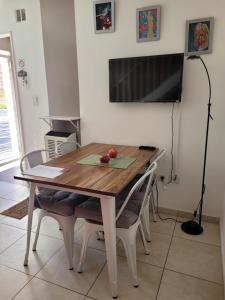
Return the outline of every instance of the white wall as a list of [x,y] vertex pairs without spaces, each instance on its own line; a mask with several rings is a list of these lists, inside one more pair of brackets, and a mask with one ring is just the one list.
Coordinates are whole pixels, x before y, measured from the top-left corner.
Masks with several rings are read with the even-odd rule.
[[[45,71],[43,46],[41,20],[39,1],[35,0],[0,0],[0,34],[12,32],[13,42],[17,66],[18,71],[18,60],[21,58],[25,59],[26,63],[26,70],[28,73],[28,77],[29,83],[28,87],[23,87],[21,79],[18,80],[19,84],[20,102],[22,118],[22,124],[24,132],[25,151],[29,151],[35,148],[43,147],[43,136],[48,128],[38,117],[49,114]],[[19,8],[25,8],[27,15],[27,21],[22,23],[16,23],[15,18],[15,9]],[[39,101],[39,106],[33,106],[33,97],[38,95]]]
[[77,67],[76,46],[75,26],[74,7],[74,0],[40,0],[44,46],[45,60],[48,93],[49,105],[49,110],[51,115],[75,116],[79,116],[79,98],[78,75]]
[[[163,168],[165,172],[169,173],[169,151],[171,143],[171,104],[117,104],[109,103],[108,88],[108,59],[111,58],[183,52],[185,39],[185,20],[211,16],[215,16],[215,26],[212,55],[204,55],[204,59],[209,69],[212,80],[213,93],[212,98],[213,102],[212,113],[215,120],[211,122],[210,129],[207,174],[207,189],[205,197],[204,213],[211,216],[220,216],[220,206],[224,190],[224,163],[225,143],[224,130],[225,126],[224,115],[225,110],[224,89],[225,67],[225,44],[221,41],[224,35],[225,21],[224,15],[225,7],[225,2],[221,0],[215,2],[208,0],[193,1],[167,0],[152,1],[146,0],[116,0],[116,33],[95,35],[93,25],[93,11],[92,0],[75,0],[76,27],[77,41],[81,116],[82,120],[82,140],[84,144],[93,141],[121,144],[130,144],[134,145],[149,144],[167,148],[168,152]],[[200,197],[200,190],[206,122],[208,90],[206,75],[199,61],[195,61],[185,62],[183,85],[183,97],[182,102],[176,110],[176,117],[178,117],[178,110],[181,110],[182,120],[181,118],[178,160],[180,185],[170,185],[166,191],[161,191],[160,206],[184,210],[192,212]],[[157,4],[162,4],[161,27],[161,38],[159,42],[136,43],[136,8]]]

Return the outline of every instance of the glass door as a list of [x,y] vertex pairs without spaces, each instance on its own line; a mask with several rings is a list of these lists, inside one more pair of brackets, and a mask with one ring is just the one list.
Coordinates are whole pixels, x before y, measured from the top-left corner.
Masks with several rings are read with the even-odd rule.
[[16,115],[15,105],[14,90],[14,83],[11,70],[11,61],[10,56],[0,54],[0,165],[8,163],[17,159],[19,159],[20,155],[19,150],[18,135]]

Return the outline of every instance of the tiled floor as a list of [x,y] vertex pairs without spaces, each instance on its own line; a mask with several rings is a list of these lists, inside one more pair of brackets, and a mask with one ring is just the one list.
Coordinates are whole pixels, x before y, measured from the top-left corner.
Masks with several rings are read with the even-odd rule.
[[[202,236],[196,237],[189,236],[182,233],[180,229],[180,223],[171,221],[151,223],[152,241],[149,245],[152,253],[148,256],[144,255],[139,235],[137,239],[137,247],[138,271],[140,286],[136,289],[131,285],[126,261],[121,243],[118,243],[118,269],[119,299],[132,299],[149,300],[153,299],[164,300],[211,300],[223,300],[223,288],[219,232],[218,225],[208,223],[204,224],[205,231]],[[0,215],[0,282],[1,300],[13,299],[18,300],[43,300],[64,299],[73,300],[90,299],[106,300],[111,299],[108,281],[107,270],[104,247],[104,242],[96,240],[95,235],[90,241],[85,270],[82,274],[67,269],[67,263],[61,234],[55,221],[48,218],[44,220],[36,253],[31,251],[28,269],[22,266],[26,241],[26,218],[19,221]],[[83,223],[80,219],[76,225],[75,236],[74,265],[76,266],[80,248]],[[35,210],[33,232],[35,233],[38,210]]]
[[[222,268],[219,232],[219,225],[204,222],[204,233],[200,236],[190,236],[183,233],[180,228],[180,220],[175,217],[176,221],[159,221],[151,223],[152,241],[149,245],[151,252],[149,256],[144,255],[140,237],[137,237],[137,257],[138,274],[140,282],[139,288],[133,288],[130,282],[127,264],[122,245],[118,242],[118,271],[119,299],[142,300],[149,300],[153,299],[164,300],[224,300],[223,291]],[[95,235],[91,238],[84,272],[81,274],[67,269],[67,262],[61,234],[55,221],[49,218],[43,220],[40,237],[38,243],[37,252],[30,252],[29,265],[26,269],[23,264],[26,241],[26,227],[27,217],[18,220],[0,215],[0,300],[14,300],[59,300],[63,299],[70,300],[94,299],[101,300],[111,299],[107,273],[104,242],[96,240]],[[7,181],[8,174],[0,175],[0,208],[7,205],[11,202],[19,201],[22,197],[26,196],[25,186],[17,184],[13,181]],[[78,220],[75,229],[74,266],[76,266],[81,244],[83,227],[83,220]],[[38,210],[34,214],[32,241],[36,230]]]
[[12,177],[17,174],[19,172],[19,168],[20,167],[16,166],[14,167],[0,172],[0,213],[9,208],[13,206],[18,202],[20,202],[27,198],[29,196],[29,192],[27,184],[21,181],[17,180],[16,180]]

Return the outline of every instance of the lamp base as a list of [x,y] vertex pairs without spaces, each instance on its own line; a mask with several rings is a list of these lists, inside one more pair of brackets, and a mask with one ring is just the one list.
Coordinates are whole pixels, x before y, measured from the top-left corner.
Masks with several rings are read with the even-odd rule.
[[203,233],[203,227],[199,225],[196,221],[187,221],[181,224],[181,229],[186,233],[192,235],[199,235]]

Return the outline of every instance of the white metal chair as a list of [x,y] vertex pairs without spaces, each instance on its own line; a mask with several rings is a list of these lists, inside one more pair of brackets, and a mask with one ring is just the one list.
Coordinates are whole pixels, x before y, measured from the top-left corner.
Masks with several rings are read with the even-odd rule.
[[[143,226],[146,233],[146,239],[149,243],[151,240],[150,219],[150,205],[151,205],[153,217],[154,222],[156,222],[155,204],[153,190],[156,184],[157,179],[157,175],[155,172],[152,181],[152,185],[151,194],[146,205],[146,209],[144,211],[143,209],[142,218]],[[166,152],[165,148],[158,153],[153,161],[147,169],[146,172],[148,172],[151,168],[154,163],[157,163],[157,166],[159,161],[165,154]],[[140,187],[140,191],[141,189],[143,187]]]
[[[67,255],[69,263],[69,269],[72,270],[73,268],[73,255],[74,233],[74,227],[76,219],[74,212],[76,206],[82,202],[88,199],[88,197],[79,195],[74,193],[63,192],[50,189],[39,188],[36,195],[35,204],[36,207],[40,208],[38,224],[36,232],[35,239],[33,246],[33,251],[36,251],[36,248],[40,230],[41,222],[43,218],[47,216],[51,217],[56,220],[59,224],[59,226],[62,231]],[[48,150],[37,150],[26,154],[21,160],[20,165],[21,173],[24,173],[25,168],[24,165],[26,165],[31,168],[43,163],[45,159],[44,155]]]
[[61,144],[57,147],[57,155],[62,156],[60,155],[64,155],[73,151],[76,150],[76,149],[81,147],[81,145],[79,143],[71,141],[66,141],[68,142],[65,142]]
[[[139,284],[138,282],[136,264],[136,234],[139,226],[143,242],[146,243],[142,226],[141,220],[140,220],[143,210],[145,210],[151,193],[153,174],[158,164],[153,163],[150,168],[134,185],[125,199],[121,203],[123,204],[117,209],[116,222],[116,232],[118,237],[122,240],[127,258],[133,286],[137,288]],[[78,264],[78,272],[82,272],[87,249],[88,241],[91,235],[97,231],[103,231],[103,229],[100,202],[96,199],[90,199],[84,203],[78,206],[75,213],[76,217],[81,217],[85,219],[83,240],[79,263]],[[138,192],[139,187],[148,179],[148,181],[144,192]]]

